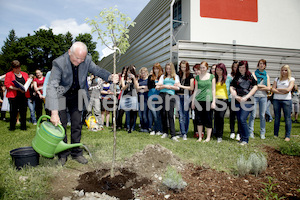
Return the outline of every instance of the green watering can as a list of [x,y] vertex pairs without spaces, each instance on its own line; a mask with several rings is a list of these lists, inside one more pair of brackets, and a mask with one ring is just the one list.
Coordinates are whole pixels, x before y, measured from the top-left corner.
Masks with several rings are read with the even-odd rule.
[[40,125],[40,122],[42,118],[46,118],[50,119],[51,117],[47,115],[44,115],[39,118],[37,125],[36,134],[32,142],[32,146],[36,152],[37,152],[43,156],[49,158],[53,158],[55,154],[66,150],[71,148],[78,147],[82,146],[84,144],[80,143],[70,144],[66,144],[63,140],[65,136],[65,132],[64,128],[60,125],[56,126],[54,126],[51,122],[45,121]]

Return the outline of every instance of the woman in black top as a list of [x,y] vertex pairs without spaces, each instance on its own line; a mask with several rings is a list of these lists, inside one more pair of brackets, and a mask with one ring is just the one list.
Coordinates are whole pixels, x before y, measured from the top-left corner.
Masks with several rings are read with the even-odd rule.
[[232,101],[233,103],[235,98],[235,104],[237,111],[237,116],[240,129],[241,141],[240,145],[244,145],[248,144],[249,136],[249,130],[247,122],[248,115],[249,115],[253,108],[253,96],[257,89],[257,82],[249,70],[248,63],[247,61],[240,61],[238,65],[237,73],[233,80],[232,81],[230,87],[230,91],[232,95]]
[[189,100],[190,96],[190,92],[194,90],[194,78],[192,74],[190,72],[189,64],[186,60],[182,60],[179,65],[179,70],[178,74],[180,81],[179,87],[180,89],[175,93],[179,96],[180,102],[180,103],[178,107],[179,115],[179,120],[181,133],[183,140],[186,140],[189,127],[189,120],[190,122],[189,114],[190,102]]
[[[139,87],[137,77],[134,65],[130,65],[127,69],[124,79],[121,80],[121,83],[123,94],[122,98],[126,98],[123,96],[133,96],[133,98],[128,99],[130,104],[127,110],[124,109],[126,113],[126,124],[128,131],[128,133],[130,133],[134,130],[136,122],[138,106],[137,98],[137,94],[136,89]],[[132,101],[135,99],[136,99],[136,101]]]

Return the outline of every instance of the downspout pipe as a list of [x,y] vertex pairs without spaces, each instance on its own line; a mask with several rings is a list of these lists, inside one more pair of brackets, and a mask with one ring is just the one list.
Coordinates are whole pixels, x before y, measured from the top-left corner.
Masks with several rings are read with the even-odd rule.
[[173,6],[175,2],[175,0],[172,0],[171,4],[170,5],[170,62],[172,62],[172,52],[173,54],[172,49],[173,45],[172,47],[173,31]]

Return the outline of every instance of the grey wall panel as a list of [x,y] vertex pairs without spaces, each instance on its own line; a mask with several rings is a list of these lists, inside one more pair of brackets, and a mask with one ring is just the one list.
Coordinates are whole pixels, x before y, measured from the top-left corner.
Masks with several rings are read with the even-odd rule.
[[267,59],[267,71],[273,84],[274,79],[280,75],[280,68],[287,63],[290,67],[292,72],[292,76],[296,78],[296,83],[299,84],[300,82],[300,50],[296,49],[273,48],[253,46],[238,45],[211,43],[194,42],[190,41],[184,41],[180,40],[177,44],[177,52],[178,58],[176,58],[179,62],[182,60],[187,60],[190,64],[192,66],[203,61],[207,61],[211,65],[222,62],[226,65],[229,73],[232,72],[230,68],[233,60],[248,60],[250,70],[252,71],[256,70],[258,60],[263,59]]

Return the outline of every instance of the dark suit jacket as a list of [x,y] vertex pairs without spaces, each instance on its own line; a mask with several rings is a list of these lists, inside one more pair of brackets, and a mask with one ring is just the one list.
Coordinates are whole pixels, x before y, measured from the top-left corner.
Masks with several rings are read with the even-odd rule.
[[[71,88],[73,81],[73,73],[69,55],[67,51],[66,53],[59,57],[53,61],[53,65],[47,87],[46,103],[45,107],[50,110],[60,110],[65,109],[65,98],[64,94]],[[85,91],[88,96],[87,77],[89,72],[101,78],[107,82],[111,73],[104,69],[98,66],[92,61],[92,57],[89,55],[87,55],[85,61],[81,63],[78,67],[78,74],[79,84],[81,91]]]

